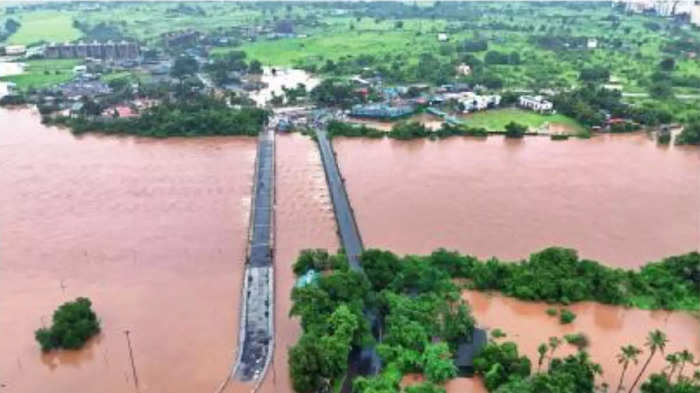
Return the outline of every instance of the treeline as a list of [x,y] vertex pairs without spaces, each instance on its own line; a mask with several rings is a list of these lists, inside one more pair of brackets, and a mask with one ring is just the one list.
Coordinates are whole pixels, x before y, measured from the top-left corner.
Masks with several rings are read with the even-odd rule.
[[690,119],[676,139],[676,144],[685,144],[700,145],[700,117],[696,117]]
[[406,140],[425,138],[438,138],[442,139],[454,136],[473,136],[484,137],[488,135],[487,129],[481,128],[469,127],[465,125],[455,125],[444,123],[439,129],[433,130],[418,122],[400,122],[394,125],[391,130],[387,132],[363,125],[356,125],[335,120],[330,122],[327,127],[329,138],[337,136],[379,138],[388,137],[393,139]]
[[268,121],[269,113],[264,110],[253,107],[244,107],[240,109],[231,109],[223,99],[205,95],[197,95],[191,98],[180,100],[165,100],[160,103],[146,109],[139,117],[127,118],[112,118],[99,116],[83,115],[76,117],[59,116],[55,117],[43,117],[42,122],[49,124],[54,124],[67,126],[75,133],[95,132],[113,134],[129,134],[150,137],[229,135],[244,135],[255,136]]
[[613,117],[629,118],[635,122],[645,125],[656,125],[670,122],[673,118],[673,114],[664,109],[648,106],[635,106],[626,104],[621,101],[622,97],[620,92],[603,88],[599,88],[589,85],[570,91],[558,93],[553,99],[554,105],[558,112],[573,118],[588,127],[603,125],[606,119],[606,114]]
[[21,25],[21,23],[12,18],[7,18],[4,22],[0,27],[0,42],[4,41],[17,31]]
[[401,260],[391,253],[377,250],[367,251],[361,256],[365,274],[349,271],[344,254],[330,255],[325,250],[304,250],[294,266],[295,273],[300,276],[310,269],[322,273],[314,282],[294,289],[292,293],[293,305],[291,315],[300,316],[304,332],[295,346],[290,349],[289,366],[294,389],[298,392],[329,391],[347,371],[348,356],[351,346],[364,347],[371,345],[373,339],[362,311],[367,308],[377,310],[384,326],[381,343],[375,347],[384,364],[382,374],[368,378],[358,377],[353,382],[353,392],[398,392],[401,378],[407,373],[422,372],[429,380],[420,386],[431,389],[456,376],[457,371],[453,361],[453,354],[459,342],[471,340],[474,322],[470,312],[448,274],[436,267],[425,263],[419,258]]

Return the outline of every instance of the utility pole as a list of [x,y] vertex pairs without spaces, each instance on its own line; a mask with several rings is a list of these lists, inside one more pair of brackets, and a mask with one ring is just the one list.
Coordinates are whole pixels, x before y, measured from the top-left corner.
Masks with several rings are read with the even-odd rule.
[[138,391],[138,379],[135,365],[132,347],[129,335],[130,331],[127,329],[128,330],[124,330],[124,332],[126,339],[128,347],[131,366],[132,370],[132,374],[136,390]]

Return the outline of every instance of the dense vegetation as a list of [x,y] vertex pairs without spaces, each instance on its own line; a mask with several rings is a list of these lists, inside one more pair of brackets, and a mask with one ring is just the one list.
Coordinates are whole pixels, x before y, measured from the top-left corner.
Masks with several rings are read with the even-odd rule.
[[72,302],[67,302],[63,304],[54,312],[51,327],[42,327],[35,332],[35,337],[40,346],[43,351],[48,351],[61,348],[68,349],[78,349],[82,347],[88,339],[96,334],[100,332],[100,324],[96,315],[91,308],[91,302],[88,298],[80,297]]
[[393,139],[406,140],[422,138],[446,138],[454,136],[487,136],[488,132],[482,128],[476,128],[463,125],[452,125],[444,122],[439,129],[433,130],[418,122],[400,122],[394,125],[391,130],[387,132],[363,125],[357,125],[336,121],[330,121],[327,127],[329,137],[339,136],[354,137],[382,138],[386,136]]
[[700,145],[700,118],[693,119],[687,124],[679,135],[676,141],[679,144],[687,144]]
[[[351,271],[343,254],[331,255],[322,250],[304,250],[293,267],[299,277],[311,269],[321,273],[314,282],[294,289],[292,293],[294,304],[290,314],[301,317],[303,335],[290,351],[289,367],[295,390],[300,392],[325,391],[336,385],[345,376],[351,347],[366,347],[374,341],[363,312],[369,309],[377,310],[384,327],[381,341],[375,345],[383,364],[382,372],[375,376],[354,378],[353,391],[363,393],[400,391],[399,382],[406,373],[423,373],[427,382],[414,387],[412,391],[440,392],[439,385],[456,376],[453,355],[458,343],[470,340],[475,322],[453,279],[466,279],[467,285],[480,290],[496,290],[527,300],[541,300],[566,303],[584,300],[656,308],[680,308],[697,309],[700,296],[700,254],[692,253],[645,265],[640,271],[627,271],[605,267],[593,261],[579,260],[572,249],[550,248],[534,254],[526,262],[508,263],[493,259],[485,261],[440,249],[427,256],[408,255],[400,257],[388,251],[367,250],[359,258],[365,274]],[[516,344],[491,342],[474,361],[476,373],[482,375],[489,390],[501,393],[511,392],[554,393],[564,392],[593,393],[595,375],[601,373],[600,366],[591,362],[585,350],[590,341],[585,334],[577,333],[560,338],[552,337],[549,342],[541,345],[535,374],[530,359],[519,354]],[[561,359],[554,357],[554,352],[564,341],[576,347],[579,352]],[[663,383],[652,379],[641,386],[644,392],[658,392],[651,388]],[[560,313],[561,321],[570,323],[576,316],[564,308]],[[665,342],[665,336],[660,332],[651,332],[649,340]],[[663,349],[649,343],[650,359]],[[550,359],[546,371],[540,372],[546,359]],[[676,366],[680,367],[682,355],[678,352]],[[685,386],[688,382],[680,378],[675,383]],[[673,386],[670,374],[667,382]]]
[[292,293],[293,305],[291,315],[300,316],[304,333],[298,342],[290,351],[290,372],[295,390],[300,392],[321,391],[334,385],[346,372],[350,344],[361,347],[369,345],[374,341],[362,311],[372,308],[379,311],[384,324],[383,339],[376,349],[384,363],[382,374],[371,378],[357,378],[354,382],[354,392],[389,391],[397,391],[401,376],[410,372],[423,372],[429,380],[423,387],[428,389],[457,375],[452,356],[458,342],[470,339],[474,322],[467,307],[448,274],[418,258],[401,260],[392,253],[371,249],[361,256],[365,274],[350,271],[343,255],[333,256],[322,250],[305,250],[300,256],[294,267],[295,274],[302,275],[309,269],[325,272],[311,285],[295,288]]
[[101,108],[94,108],[94,104],[87,105],[90,101],[86,102],[82,114],[77,117],[71,117],[61,116],[44,118],[45,122],[52,124],[65,125],[71,128],[74,133],[94,132],[122,134],[131,134],[152,137],[187,136],[232,135],[257,135],[263,126],[267,123],[269,114],[264,110],[252,107],[245,107],[238,109],[231,109],[224,100],[211,96],[197,95],[186,99],[167,99],[158,104],[148,108],[138,117],[128,118],[107,118],[96,115],[101,112]]

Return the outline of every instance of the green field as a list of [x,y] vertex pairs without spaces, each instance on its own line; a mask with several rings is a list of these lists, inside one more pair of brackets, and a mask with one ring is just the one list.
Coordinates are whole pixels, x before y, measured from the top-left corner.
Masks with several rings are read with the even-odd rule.
[[72,14],[64,12],[52,11],[42,11],[20,14],[19,17],[14,16],[21,24],[19,30],[7,39],[9,44],[21,44],[26,45],[43,41],[53,41],[60,42],[76,40],[81,36],[81,32],[73,27],[72,22]]
[[505,108],[501,109],[488,110],[461,116],[461,119],[465,121],[470,127],[482,127],[490,131],[503,131],[508,123],[515,122],[533,128],[537,128],[542,126],[546,123],[553,125],[560,126],[567,129],[568,133],[574,134],[585,129],[575,120],[560,114],[547,115],[515,108]]
[[25,62],[26,66],[23,74],[2,77],[0,80],[12,82],[16,84],[18,89],[37,88],[41,88],[66,82],[73,78],[73,67],[82,63],[80,60],[68,59],[61,59],[59,60],[30,60]]

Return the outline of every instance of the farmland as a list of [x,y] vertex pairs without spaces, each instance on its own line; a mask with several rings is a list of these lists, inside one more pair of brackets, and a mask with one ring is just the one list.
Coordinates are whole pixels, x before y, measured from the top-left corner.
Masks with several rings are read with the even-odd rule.
[[30,60],[25,62],[24,74],[1,77],[0,80],[12,82],[16,84],[18,88],[22,89],[31,88],[41,88],[66,82],[73,78],[73,67],[80,64],[82,61],[71,59],[59,59],[55,60]]

